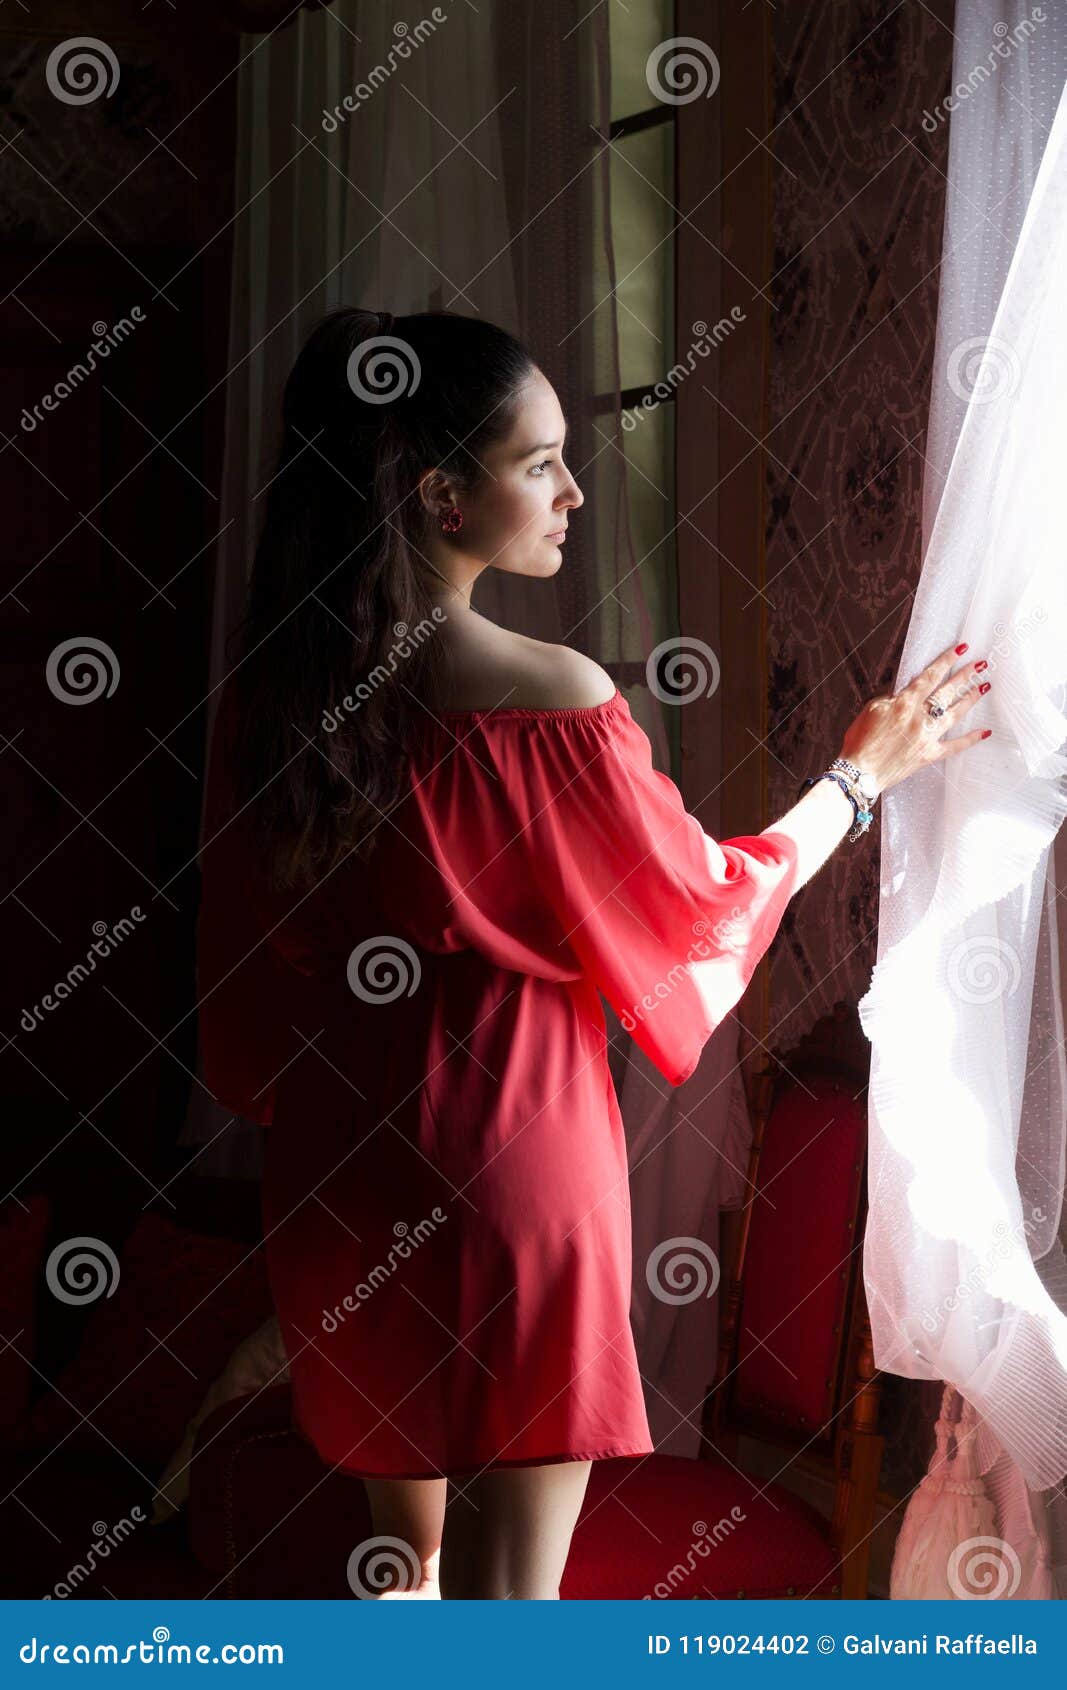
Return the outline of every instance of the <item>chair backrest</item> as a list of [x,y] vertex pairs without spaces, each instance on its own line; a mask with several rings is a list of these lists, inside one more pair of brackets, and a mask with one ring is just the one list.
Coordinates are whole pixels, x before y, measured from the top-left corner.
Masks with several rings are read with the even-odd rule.
[[768,1064],[748,1085],[754,1132],[740,1248],[725,1309],[712,1414],[713,1426],[806,1448],[813,1455],[830,1454],[835,1446],[837,1417],[855,1395],[861,1348],[869,1339],[862,1276],[862,1241],[866,1207],[867,1045],[854,1010],[842,1003],[788,1054],[772,1053]]

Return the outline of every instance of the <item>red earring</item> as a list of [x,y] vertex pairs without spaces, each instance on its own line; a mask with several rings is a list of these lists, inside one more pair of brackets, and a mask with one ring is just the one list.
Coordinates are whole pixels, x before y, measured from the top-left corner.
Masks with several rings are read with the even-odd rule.
[[440,517],[440,527],[442,532],[448,534],[455,534],[461,529],[463,522],[462,512],[457,507],[453,507]]

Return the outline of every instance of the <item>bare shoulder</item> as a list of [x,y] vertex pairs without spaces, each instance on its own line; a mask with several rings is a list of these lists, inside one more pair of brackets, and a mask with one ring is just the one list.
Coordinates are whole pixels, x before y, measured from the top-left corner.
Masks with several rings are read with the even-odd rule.
[[611,676],[594,660],[579,651],[562,644],[553,644],[515,636],[521,643],[516,649],[515,691],[509,702],[516,705],[539,709],[591,707],[612,699],[616,689]]
[[474,637],[457,642],[454,707],[467,710],[488,707],[516,707],[538,709],[585,708],[609,701],[617,690],[611,676],[596,661],[568,646],[541,641],[493,625],[472,630]]

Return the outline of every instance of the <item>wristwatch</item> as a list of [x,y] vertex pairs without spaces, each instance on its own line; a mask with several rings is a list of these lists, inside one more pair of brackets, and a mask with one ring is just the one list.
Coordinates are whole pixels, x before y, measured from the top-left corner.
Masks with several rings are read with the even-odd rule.
[[842,770],[858,788],[862,796],[870,803],[874,802],[879,795],[880,789],[875,778],[871,773],[859,770],[855,764],[842,757],[837,757],[829,767]]
[[850,843],[856,841],[869,827],[873,819],[872,806],[879,794],[878,783],[870,772],[861,771],[847,759],[839,756],[820,776],[808,777],[801,783],[800,792],[805,792],[820,779],[833,779],[842,789],[853,805],[854,823],[847,837]]

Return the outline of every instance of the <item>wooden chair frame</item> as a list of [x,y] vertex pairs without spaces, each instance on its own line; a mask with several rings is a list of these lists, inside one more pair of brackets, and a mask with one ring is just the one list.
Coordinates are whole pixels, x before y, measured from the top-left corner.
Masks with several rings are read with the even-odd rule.
[[836,1350],[833,1412],[822,1434],[813,1439],[805,1428],[794,1435],[734,1408],[731,1384],[737,1368],[748,1239],[766,1125],[783,1090],[804,1077],[827,1081],[857,1100],[866,1095],[870,1050],[854,1008],[839,1001],[791,1051],[772,1051],[764,1068],[743,1077],[754,1129],[748,1167],[749,1197],[741,1213],[739,1242],[724,1285],[716,1375],[704,1401],[701,1456],[721,1452],[736,1462],[738,1438],[744,1433],[801,1453],[812,1449],[832,1473],[835,1490],[829,1536],[841,1565],[841,1578],[832,1595],[844,1599],[866,1599],[871,1534],[885,1439],[878,1428],[879,1388],[862,1273],[862,1241],[866,1210],[866,1156],[859,1175],[857,1211],[851,1223],[857,1243],[841,1276],[846,1281]]

